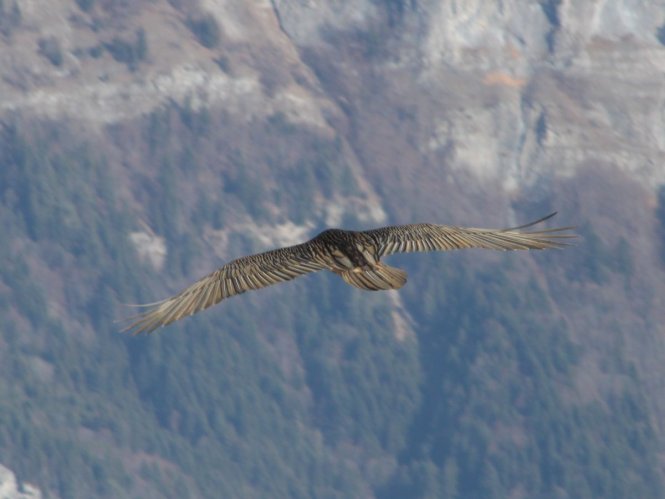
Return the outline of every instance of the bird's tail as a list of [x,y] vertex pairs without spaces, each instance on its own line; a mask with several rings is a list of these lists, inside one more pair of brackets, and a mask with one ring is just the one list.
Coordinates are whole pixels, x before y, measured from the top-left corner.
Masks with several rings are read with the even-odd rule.
[[375,291],[380,290],[399,289],[407,282],[407,273],[400,269],[386,265],[379,261],[375,266],[368,270],[363,270],[359,272],[352,270],[346,271],[339,273],[346,283],[361,289]]

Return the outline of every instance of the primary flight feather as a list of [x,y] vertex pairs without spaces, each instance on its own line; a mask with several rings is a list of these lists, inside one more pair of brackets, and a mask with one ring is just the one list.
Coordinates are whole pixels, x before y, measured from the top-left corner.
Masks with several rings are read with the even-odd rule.
[[440,251],[469,248],[480,248],[498,250],[517,250],[557,248],[566,246],[565,240],[576,236],[567,232],[572,226],[530,231],[525,230],[554,216],[556,212],[531,223],[517,227],[497,230],[429,224],[416,224],[392,226],[366,231],[350,231],[330,228],[305,243],[239,258],[228,263],[172,297],[147,306],[148,310],[130,319],[132,321],[125,330],[134,330],[135,334],[149,332],[216,304],[228,297],[293,279],[305,274],[325,269],[340,275],[345,282],[361,289],[375,291],[401,288],[407,281],[406,271],[383,264],[380,260],[383,256],[401,252]]

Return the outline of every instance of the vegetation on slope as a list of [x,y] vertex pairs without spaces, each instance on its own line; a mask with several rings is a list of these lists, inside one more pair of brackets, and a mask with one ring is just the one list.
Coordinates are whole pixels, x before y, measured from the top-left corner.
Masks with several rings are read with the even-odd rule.
[[[620,351],[602,355],[607,377],[622,380],[596,395],[581,396],[577,385],[587,351],[573,340],[570,323],[556,306],[527,254],[478,261],[462,255],[426,255],[400,260],[410,270],[410,284],[400,291],[417,337],[396,340],[388,294],[361,293],[330,275],[317,275],[236,299],[149,337],[123,337],[113,320],[127,312],[118,304],[159,299],[216,264],[201,237],[202,227],[220,229],[247,216],[272,224],[276,205],[294,221],[310,221],[313,196],[353,192],[352,177],[336,144],[278,121],[235,133],[223,116],[171,106],[130,127],[110,129],[107,138],[140,153],[141,168],[117,171],[105,157],[119,152],[59,124],[14,123],[4,128],[0,149],[1,222],[0,310],[5,319],[0,330],[0,456],[19,476],[60,497],[380,497],[504,497],[522,492],[530,497],[657,497],[661,489],[653,427],[635,369]],[[601,239],[593,263],[550,254],[537,255],[536,263],[549,262],[548,285],[563,293],[569,281],[609,282],[631,265],[630,250],[605,246]],[[161,273],[141,264],[128,236],[143,216],[165,240],[170,253]],[[235,235],[228,250],[237,255],[262,248],[248,236]],[[242,148],[243,140],[264,145],[261,149]]]

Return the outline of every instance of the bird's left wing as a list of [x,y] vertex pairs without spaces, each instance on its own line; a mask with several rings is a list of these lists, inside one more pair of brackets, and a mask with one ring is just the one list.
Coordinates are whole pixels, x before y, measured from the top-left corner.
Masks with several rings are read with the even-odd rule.
[[426,224],[416,224],[396,226],[391,226],[363,232],[373,239],[378,252],[379,257],[399,252],[440,251],[469,248],[479,248],[499,250],[518,250],[556,248],[566,246],[565,240],[576,236],[565,232],[573,227],[565,227],[537,230],[525,230],[554,216],[556,212],[526,225],[512,228],[500,229],[468,228],[444,225]]
[[165,300],[147,305],[148,309],[144,312],[128,319],[131,323],[123,331],[133,330],[135,334],[149,332],[207,308],[228,297],[293,279],[302,275],[324,269],[325,265],[313,249],[311,242],[244,257],[232,261],[188,287],[176,295]]

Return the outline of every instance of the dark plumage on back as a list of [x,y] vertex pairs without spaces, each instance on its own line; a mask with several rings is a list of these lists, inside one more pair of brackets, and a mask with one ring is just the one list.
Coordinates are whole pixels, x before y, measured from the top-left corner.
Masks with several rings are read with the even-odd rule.
[[305,274],[325,269],[340,275],[345,282],[361,289],[374,290],[400,289],[406,282],[406,272],[382,263],[379,258],[398,252],[437,251],[470,248],[480,248],[498,250],[517,250],[559,248],[567,245],[565,240],[576,236],[568,232],[574,227],[564,227],[531,231],[525,230],[552,217],[557,213],[552,214],[523,226],[499,230],[428,224],[417,224],[394,226],[359,232],[336,229],[328,229],[305,243],[240,258],[232,261],[170,298],[147,306],[148,310],[130,319],[131,323],[125,330],[134,330],[135,334],[151,331],[209,307],[228,297],[293,279]]

